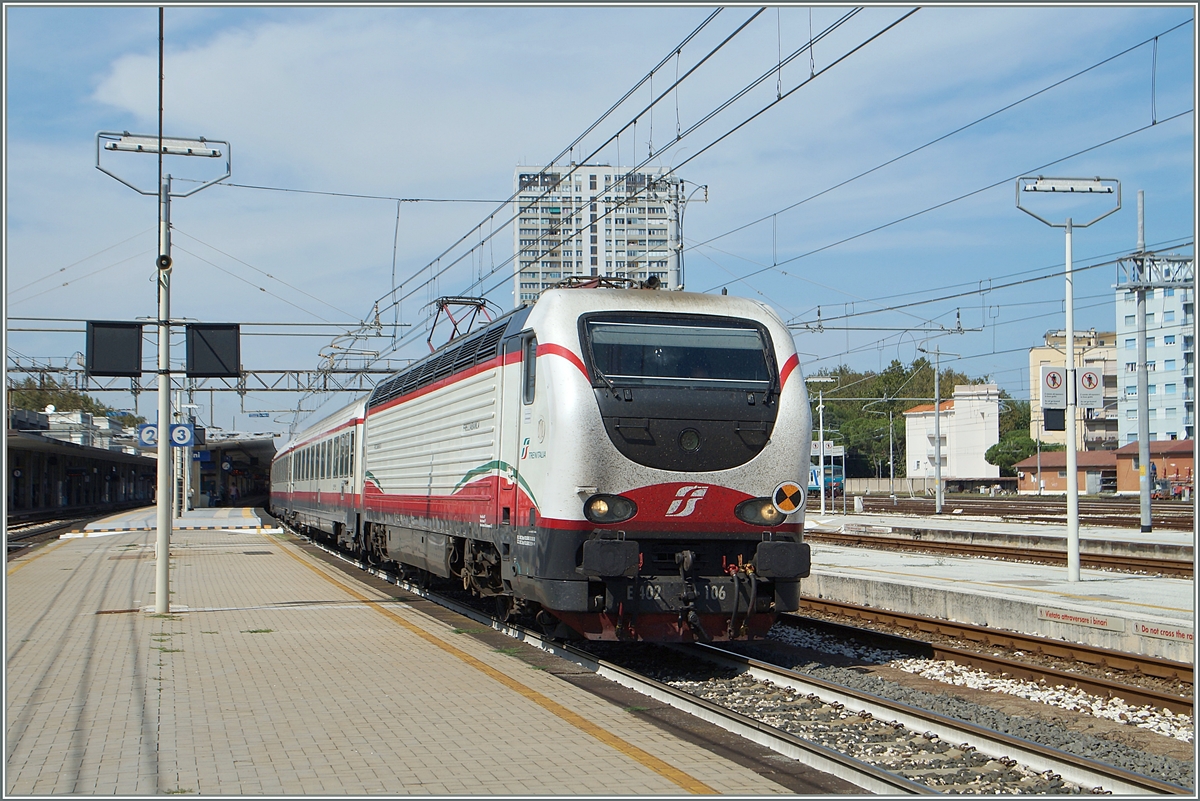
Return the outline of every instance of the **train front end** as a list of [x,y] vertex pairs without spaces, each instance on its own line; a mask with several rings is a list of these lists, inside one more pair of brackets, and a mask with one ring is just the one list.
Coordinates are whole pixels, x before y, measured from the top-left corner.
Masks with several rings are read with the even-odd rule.
[[541,493],[536,524],[516,540],[514,580],[565,628],[590,639],[666,641],[722,641],[763,635],[779,612],[798,608],[800,580],[809,574],[809,549],[802,540],[805,487],[811,435],[810,415],[793,340],[778,316],[765,305],[739,298],[643,290],[557,290],[543,294],[528,320],[538,337],[538,386],[543,400],[526,414],[533,431],[545,435],[536,447],[543,459],[520,458],[522,478]]

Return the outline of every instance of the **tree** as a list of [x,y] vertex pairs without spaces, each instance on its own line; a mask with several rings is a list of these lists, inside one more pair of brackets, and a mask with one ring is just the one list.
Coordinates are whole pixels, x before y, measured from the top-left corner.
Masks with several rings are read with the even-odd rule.
[[13,408],[41,412],[49,405],[53,405],[57,411],[81,411],[99,417],[110,416],[124,427],[131,427],[145,422],[145,418],[127,413],[113,414],[115,410],[87,395],[71,388],[65,384],[59,384],[52,378],[46,378],[42,384],[35,383],[32,377],[26,377],[23,382],[9,389],[9,406]]
[[1001,408],[999,419],[999,437],[1003,439],[1007,433],[1014,431],[1024,431],[1028,437],[1031,418],[1031,412],[1030,401],[1020,401],[1012,399],[1005,390],[1000,390]]
[[[1002,436],[999,442],[988,449],[984,458],[988,463],[999,467],[1003,476],[1015,476],[1013,465],[1037,453],[1039,449],[1037,442],[1028,436],[1027,429],[1014,429]],[[1062,451],[1066,447],[1060,444],[1041,443],[1040,452]]]

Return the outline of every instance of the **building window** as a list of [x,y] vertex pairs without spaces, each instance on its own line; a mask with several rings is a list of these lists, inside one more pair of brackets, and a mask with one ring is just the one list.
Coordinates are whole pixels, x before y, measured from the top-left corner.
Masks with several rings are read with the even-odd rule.
[[1175,319],[1175,311],[1164,311],[1162,319],[1164,323],[1173,322]]
[[1136,408],[1127,409],[1126,416],[1128,420],[1137,420],[1137,412]]
[[1164,361],[1164,370],[1168,371],[1172,371],[1176,369],[1176,359],[1168,359]]
[[1125,391],[1126,397],[1136,397],[1137,393],[1137,389],[1136,385],[1126,385]]
[[1167,297],[1173,297],[1175,293],[1174,288],[1166,288],[1164,291],[1164,295]]
[[1137,433],[1132,433],[1127,435],[1127,442],[1132,443],[1137,441]]
[[1126,349],[1135,349],[1137,344],[1135,338],[1127,338],[1125,341],[1125,345]]
[[1164,394],[1171,395],[1176,394],[1177,390],[1177,384],[1173,383],[1169,383],[1164,385]]
[[1131,327],[1136,325],[1135,315],[1125,315],[1125,325]]
[[1164,346],[1169,345],[1176,345],[1176,335],[1165,335],[1163,338],[1163,342]]
[[1152,396],[1157,394],[1157,385],[1150,384],[1152,385],[1148,385],[1148,395],[1152,395]]

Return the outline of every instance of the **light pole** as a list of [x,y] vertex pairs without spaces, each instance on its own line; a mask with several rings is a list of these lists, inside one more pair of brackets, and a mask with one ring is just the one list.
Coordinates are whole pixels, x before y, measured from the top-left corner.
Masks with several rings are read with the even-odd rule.
[[[1016,207],[1051,227],[1065,228],[1065,305],[1067,392],[1066,423],[1065,427],[1067,466],[1067,547],[1068,581],[1075,582],[1080,580],[1078,492],[1078,463],[1076,446],[1077,406],[1073,305],[1073,227],[1085,228],[1119,210],[1121,206],[1120,182],[1115,179],[1092,178],[1088,179],[1060,178],[1020,177],[1016,183]],[[1084,224],[1075,224],[1070,216],[1061,224],[1053,223],[1021,205],[1021,192],[1039,192],[1085,194],[1116,194],[1116,206]]]
[[[819,421],[818,456],[818,484],[820,495],[820,514],[824,515],[826,511],[825,486],[824,459],[823,386],[819,390],[818,411]],[[841,382],[836,376],[817,375],[806,377],[805,381],[809,383],[830,383]]]
[[[159,199],[159,254],[156,261],[158,272],[158,400],[157,487],[156,491],[157,515],[155,613],[163,614],[169,613],[169,546],[172,523],[172,500],[174,495],[170,432],[171,414],[170,384],[170,278],[172,263],[170,241],[170,201],[172,197],[187,197],[229,177],[231,173],[231,159],[228,142],[213,140],[156,136],[101,131],[96,135],[96,168],[142,195],[157,195]],[[167,155],[219,158],[223,155],[217,144],[225,145],[225,173],[186,192],[172,192],[171,175],[162,175],[162,157]],[[153,191],[143,189],[104,167],[101,162],[101,151],[116,152],[151,153],[159,156],[159,176],[157,188]]]
[[[940,406],[941,402],[940,389],[940,347],[930,351],[923,347],[917,349],[927,354],[931,352],[935,354],[935,393],[934,416],[935,427],[934,431],[935,449],[935,513],[939,515],[943,513],[944,495],[942,483],[940,425]],[[950,353],[946,355],[958,356],[959,354]]]

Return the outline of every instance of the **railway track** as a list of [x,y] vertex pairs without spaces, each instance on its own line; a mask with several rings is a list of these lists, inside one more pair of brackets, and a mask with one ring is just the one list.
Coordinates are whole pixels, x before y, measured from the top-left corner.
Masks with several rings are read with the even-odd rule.
[[[1191,794],[1191,789],[962,722],[883,699],[708,646],[681,646],[682,660],[694,669],[700,656],[729,675],[710,680],[728,684],[721,702],[682,684],[598,656],[589,642],[588,650],[544,638],[530,628],[500,621],[475,607],[433,592],[384,569],[368,567],[318,542],[299,535],[336,558],[539,649],[550,652],[610,680],[875,794],[925,794],[945,792],[1031,792],[1048,793],[1111,792],[1141,794]],[[802,707],[805,720],[818,721],[817,732],[804,733],[791,724],[781,725],[780,706]],[[624,651],[638,650],[636,646],[602,644]],[[661,670],[661,658],[651,662]]]
[[[943,507],[944,516],[959,510],[961,515],[986,517],[1016,522],[1066,523],[1066,504],[1062,496],[1016,496],[990,497],[953,495],[946,496]],[[1135,528],[1141,518],[1138,498],[1084,499],[1079,502],[1080,525]],[[863,513],[935,516],[935,502],[933,498],[878,495],[863,495]],[[1151,520],[1153,527],[1171,530],[1191,530],[1195,525],[1194,509],[1191,502],[1156,500],[1151,503]],[[806,507],[810,513],[819,509],[819,500],[810,494]],[[838,498],[829,506],[835,514],[843,508],[842,498]]]
[[[804,536],[806,542],[889,550],[910,551],[958,556],[966,556],[1054,565],[1067,565],[1064,540],[1056,540],[1044,547],[1031,546],[1023,547],[966,541],[905,538],[892,534],[848,527],[846,531],[829,531],[817,529],[807,529]],[[1086,552],[1080,552],[1080,563],[1082,567],[1128,572],[1139,572],[1191,578],[1194,574],[1194,565],[1191,557],[1175,559],[1124,554]]]
[[90,523],[99,517],[93,516],[37,521],[39,522],[14,523],[10,522],[6,527],[5,534],[6,554],[10,556],[19,553],[25,549],[39,542],[56,536],[59,532]]
[[[1140,676],[1178,683],[1194,689],[1194,666],[1156,657],[1127,653],[1007,631],[823,599],[801,597],[801,609],[793,615],[782,615],[781,619],[791,625],[812,625],[847,631],[849,625],[805,616],[819,614],[972,643],[983,648],[1034,654],[1072,664],[1079,663],[1133,677]],[[959,664],[971,664],[990,672],[1006,672],[1035,682],[1041,678],[1068,683],[1099,695],[1127,697],[1143,692],[1146,699],[1137,703],[1150,704],[1189,714],[1193,712],[1193,697],[1138,687],[1127,682],[1106,681],[1082,674],[1040,666],[1008,664],[1011,660],[964,648],[957,648],[926,640],[916,641],[887,632],[855,628],[852,635],[862,641],[900,650],[911,650],[915,645],[934,658],[961,660]]]

